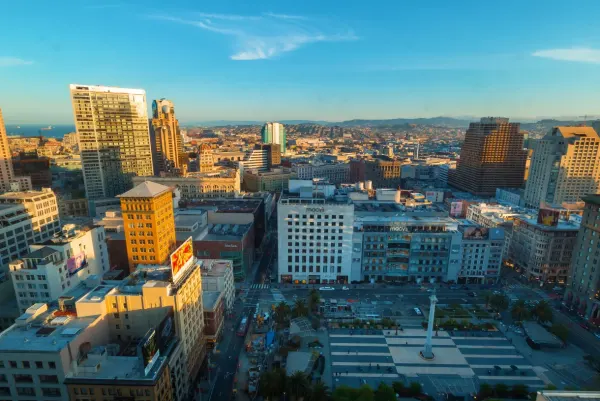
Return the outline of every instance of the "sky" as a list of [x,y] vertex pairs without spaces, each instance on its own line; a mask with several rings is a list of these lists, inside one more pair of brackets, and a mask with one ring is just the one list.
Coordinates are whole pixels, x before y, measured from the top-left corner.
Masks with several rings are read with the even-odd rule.
[[222,120],[271,121],[297,119],[339,121],[358,118],[375,119],[406,117],[460,116],[504,116],[519,118],[600,115],[600,26],[596,17],[600,12],[600,1],[528,0],[481,1],[347,0],[249,0],[191,1],[118,0],[56,1],[4,1],[0,15],[0,101],[6,123],[72,124],[73,118],[68,86],[72,83],[146,89],[148,102],[162,97],[173,100],[181,123]]

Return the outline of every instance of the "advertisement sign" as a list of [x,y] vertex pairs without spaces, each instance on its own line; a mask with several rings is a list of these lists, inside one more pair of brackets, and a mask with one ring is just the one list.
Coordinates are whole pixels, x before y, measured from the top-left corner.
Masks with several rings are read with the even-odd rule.
[[557,226],[559,221],[560,211],[555,209],[547,208],[540,208],[538,214],[537,223],[542,224],[548,226]]
[[174,315],[172,307],[166,316],[157,328],[158,338],[158,350],[164,350],[175,335]]
[[156,330],[150,329],[144,338],[140,342],[138,346],[138,351],[142,359],[144,368],[144,375],[148,375],[160,355],[157,341]]
[[450,216],[453,217],[460,217],[462,214],[462,202],[453,202],[451,203],[450,212]]
[[437,193],[433,191],[426,191],[425,196],[428,201],[435,203],[437,200]]
[[80,252],[79,254],[75,255],[67,260],[67,271],[69,276],[72,276],[76,274],[76,273],[87,265],[86,257],[85,252]]
[[189,237],[185,242],[172,253],[170,257],[172,274],[172,279],[175,284],[177,277],[181,272],[193,262],[193,252],[192,237]]
[[467,227],[463,232],[463,238],[466,239],[487,239],[488,237],[488,228],[484,227]]

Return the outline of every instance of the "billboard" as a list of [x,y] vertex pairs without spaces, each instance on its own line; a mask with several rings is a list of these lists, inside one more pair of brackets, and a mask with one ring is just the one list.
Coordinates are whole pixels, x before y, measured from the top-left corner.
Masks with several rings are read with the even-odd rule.
[[189,237],[186,241],[173,252],[170,257],[172,274],[172,279],[175,284],[176,280],[181,272],[192,263],[193,259],[193,252],[192,237]]
[[488,228],[484,227],[467,227],[463,232],[463,238],[468,240],[471,239],[487,239],[488,237]]
[[163,351],[167,347],[171,340],[175,336],[175,332],[174,313],[172,307],[167,314],[167,315],[159,325],[157,328],[158,340],[158,349]]
[[450,216],[453,217],[458,217],[462,216],[462,209],[463,207],[462,202],[458,201],[460,202],[451,202],[450,212]]
[[150,329],[138,345],[138,355],[141,356],[144,368],[144,376],[148,375],[160,355],[158,347],[157,337],[155,329]]
[[67,271],[69,276],[72,276],[76,274],[76,273],[87,265],[87,262],[85,252],[80,252],[79,254],[75,255],[67,260]]
[[542,224],[548,226],[557,226],[559,221],[560,211],[555,209],[547,208],[540,208],[538,214],[537,223]]

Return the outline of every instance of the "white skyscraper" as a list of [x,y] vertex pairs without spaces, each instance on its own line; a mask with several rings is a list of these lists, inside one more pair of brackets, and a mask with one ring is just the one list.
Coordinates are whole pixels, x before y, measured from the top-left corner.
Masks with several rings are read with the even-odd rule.
[[280,123],[274,122],[266,122],[261,131],[262,142],[266,144],[272,143],[281,145],[281,154],[285,154],[287,146],[286,139],[286,133],[284,125]]

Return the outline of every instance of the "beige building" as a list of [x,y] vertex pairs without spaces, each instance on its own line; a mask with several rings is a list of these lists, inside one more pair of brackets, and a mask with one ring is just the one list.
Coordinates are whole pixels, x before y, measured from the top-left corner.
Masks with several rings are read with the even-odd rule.
[[182,171],[186,161],[184,155],[183,144],[178,121],[175,115],[174,106],[172,101],[164,99],[154,100],[152,106],[152,114],[151,129],[153,130],[156,150],[155,159],[157,169],[156,173],[157,175],[162,172],[169,173],[177,171]]
[[134,177],[132,182],[136,185],[147,180],[167,186],[178,188],[181,193],[181,199],[186,200],[191,200],[199,198],[205,198],[231,196],[240,192],[240,177],[238,169],[225,169],[209,173],[189,173],[184,177]]
[[148,329],[149,321],[157,325],[164,318],[166,310],[173,308],[175,331],[181,340],[183,361],[183,383],[173,383],[173,387],[181,387],[184,394],[189,392],[206,354],[203,314],[201,269],[192,258],[183,266],[173,282],[171,267],[159,266],[140,266],[118,287],[109,292],[106,297],[106,306],[112,341],[126,341],[130,338],[143,337]]
[[556,127],[536,143],[533,154],[524,196],[526,206],[537,208],[543,202],[556,205],[579,202],[584,195],[597,193],[600,186],[600,139],[593,127]]
[[40,243],[51,239],[54,234],[60,231],[60,223],[58,205],[56,196],[50,188],[45,188],[40,191],[11,192],[0,195],[0,204],[19,204],[23,205],[31,217],[34,236],[31,242]]
[[200,173],[211,172],[215,170],[215,165],[214,167],[215,162],[212,149],[206,144],[202,144],[200,147],[200,150],[198,154],[198,170]]
[[289,189],[289,180],[297,178],[297,173],[287,168],[279,168],[263,172],[254,170],[246,171],[244,173],[243,180],[245,189],[250,192],[259,192],[263,191],[274,192],[281,192]]
[[10,190],[10,183],[13,179],[14,175],[12,163],[11,151],[9,146],[7,134],[5,127],[1,108],[0,111],[0,191],[6,191]]
[[79,85],[71,84],[70,90],[76,127],[79,139],[82,166],[87,199],[92,200],[113,197],[132,188],[132,176],[151,176],[153,172],[152,152],[150,142],[146,97],[145,90],[98,86]]

